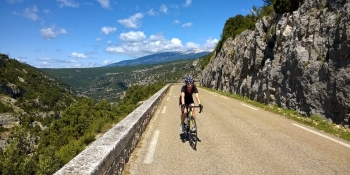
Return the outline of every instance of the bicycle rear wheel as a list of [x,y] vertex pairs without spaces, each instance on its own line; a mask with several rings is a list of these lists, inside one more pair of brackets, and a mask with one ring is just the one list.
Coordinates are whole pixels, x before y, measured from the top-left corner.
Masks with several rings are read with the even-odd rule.
[[195,118],[192,115],[190,118],[190,123],[189,140],[190,144],[192,147],[192,148],[196,150],[197,140],[198,140],[197,133],[198,128],[196,122]]

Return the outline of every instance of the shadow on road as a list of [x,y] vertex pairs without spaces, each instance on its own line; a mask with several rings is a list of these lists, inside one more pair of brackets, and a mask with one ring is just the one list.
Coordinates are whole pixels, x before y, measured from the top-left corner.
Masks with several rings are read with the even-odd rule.
[[[191,143],[189,137],[184,133],[182,133],[179,135],[181,140],[183,143],[188,142],[189,142],[190,146],[195,150],[196,150],[196,146]],[[197,142],[201,142],[201,140],[197,137],[199,136],[195,136],[195,140],[196,138]]]

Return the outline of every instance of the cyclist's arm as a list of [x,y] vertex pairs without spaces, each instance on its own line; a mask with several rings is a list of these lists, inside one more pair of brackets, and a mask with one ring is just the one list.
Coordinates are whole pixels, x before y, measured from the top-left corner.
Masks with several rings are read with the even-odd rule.
[[185,93],[183,92],[181,92],[181,104],[185,104],[185,99],[184,101]]
[[200,100],[199,95],[198,93],[195,93],[196,101],[197,99],[198,104],[201,104]]

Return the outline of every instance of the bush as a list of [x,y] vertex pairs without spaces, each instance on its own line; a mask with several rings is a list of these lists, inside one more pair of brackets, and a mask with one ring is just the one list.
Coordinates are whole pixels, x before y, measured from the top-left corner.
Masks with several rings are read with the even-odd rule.
[[273,5],[274,9],[277,14],[290,13],[298,9],[299,5],[301,1],[302,0],[273,0]]

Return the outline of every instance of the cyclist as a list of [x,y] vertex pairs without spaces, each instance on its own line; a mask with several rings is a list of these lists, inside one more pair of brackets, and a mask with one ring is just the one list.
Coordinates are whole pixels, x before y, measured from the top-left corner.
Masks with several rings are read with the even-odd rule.
[[[185,111],[186,104],[187,105],[194,105],[194,101],[192,95],[193,94],[195,94],[196,99],[201,109],[202,108],[204,107],[201,104],[200,99],[198,94],[198,90],[196,86],[194,84],[194,79],[191,77],[186,77],[185,80],[186,85],[182,86],[181,90],[181,94],[179,100],[179,104],[181,111],[181,117],[180,115],[181,121],[180,128],[181,132],[184,132],[184,122],[186,115],[186,113],[189,111]],[[195,113],[193,107],[192,110],[193,117],[195,117]]]

